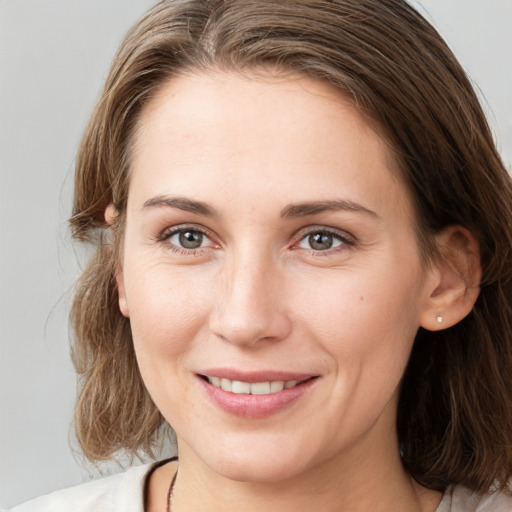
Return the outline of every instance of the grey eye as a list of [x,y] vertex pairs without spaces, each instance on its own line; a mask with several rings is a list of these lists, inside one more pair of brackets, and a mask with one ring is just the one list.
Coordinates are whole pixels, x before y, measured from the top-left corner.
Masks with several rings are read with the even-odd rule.
[[170,242],[175,245],[187,249],[196,249],[202,247],[207,239],[201,232],[196,230],[189,229],[174,233],[169,239]]
[[200,247],[202,244],[203,238],[203,234],[199,232],[195,231],[187,231],[180,233],[179,241],[181,246],[185,248],[192,249]]
[[306,249],[312,249],[316,251],[323,251],[328,250],[332,248],[340,246],[344,243],[340,236],[338,236],[332,233],[321,231],[311,233],[302,239],[300,243],[299,242],[299,247]]
[[317,250],[323,250],[330,249],[333,244],[333,236],[330,234],[321,233],[317,233],[309,236],[308,241],[312,249]]

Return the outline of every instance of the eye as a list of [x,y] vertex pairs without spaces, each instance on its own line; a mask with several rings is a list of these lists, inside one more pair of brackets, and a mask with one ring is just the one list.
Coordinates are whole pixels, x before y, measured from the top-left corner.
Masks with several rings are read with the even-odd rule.
[[297,246],[303,249],[308,249],[316,251],[327,251],[346,244],[352,245],[352,242],[347,238],[339,234],[326,230],[317,230],[309,233],[304,237],[301,240]]
[[202,247],[204,243],[208,238],[201,232],[197,230],[190,229],[186,229],[173,233],[168,239],[171,244],[187,249],[196,249]]
[[209,230],[197,226],[189,225],[180,225],[170,227],[157,236],[156,241],[162,244],[174,252],[185,255],[193,254],[197,251],[208,248],[214,248],[218,246],[212,240],[209,234]]
[[189,250],[193,250],[212,245],[211,240],[202,232],[196,229],[186,228],[175,231],[167,237],[168,242],[177,247]]

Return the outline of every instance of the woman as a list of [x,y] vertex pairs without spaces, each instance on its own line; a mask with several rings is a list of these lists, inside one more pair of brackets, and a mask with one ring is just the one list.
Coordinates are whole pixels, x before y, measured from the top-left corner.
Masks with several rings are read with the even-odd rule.
[[83,384],[76,415],[77,437],[90,460],[108,459],[120,450],[149,452],[171,424],[177,437],[178,459],[132,469],[125,474],[55,493],[14,510],[237,511],[345,510],[421,511],[512,510],[507,482],[512,470],[512,436],[510,319],[512,188],[473,90],[458,63],[434,29],[402,0],[167,1],[159,3],[129,32],[116,58],[78,154],[72,229],[77,239],[96,243],[96,254],[78,285],[72,316],[75,331],[74,360]]

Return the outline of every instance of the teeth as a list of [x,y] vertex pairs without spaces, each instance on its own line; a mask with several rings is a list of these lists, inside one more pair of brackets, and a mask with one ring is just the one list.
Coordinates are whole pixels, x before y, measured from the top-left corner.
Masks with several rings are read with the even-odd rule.
[[271,390],[271,383],[269,382],[263,382],[259,383],[252,383],[251,386],[251,394],[256,395],[261,395],[270,394]]
[[284,389],[289,389],[295,386],[300,382],[296,380],[286,381],[274,381],[251,383],[239,381],[216,377],[207,377],[209,383],[226,391],[238,394],[245,394],[262,395],[280,392]]
[[250,394],[251,392],[251,384],[249,383],[238,381],[232,381],[231,392],[239,394]]
[[274,381],[270,383],[270,393],[274,393],[279,392],[283,390],[285,385],[285,382],[281,381]]

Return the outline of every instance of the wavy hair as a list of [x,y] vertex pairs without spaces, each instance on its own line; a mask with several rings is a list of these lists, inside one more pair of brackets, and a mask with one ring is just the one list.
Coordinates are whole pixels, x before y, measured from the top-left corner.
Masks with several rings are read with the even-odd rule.
[[[150,452],[165,422],[146,391],[136,364],[129,323],[119,312],[114,274],[121,239],[128,191],[131,147],[135,128],[145,105],[165,83],[182,72],[215,68],[244,71],[269,66],[277,70],[297,72],[334,85],[363,112],[376,120],[395,152],[416,209],[418,243],[427,262],[435,251],[434,235],[449,225],[465,226],[479,241],[483,271],[481,292],[472,312],[456,326],[435,333],[419,329],[402,383],[398,408],[397,429],[403,463],[413,476],[426,487],[443,490],[450,484],[460,484],[482,492],[496,481],[503,486],[512,472],[512,182],[499,156],[479,102],[467,76],[437,31],[403,0],[164,0],[155,5],[127,34],[113,62],[103,92],[86,129],[77,155],[74,206],[70,222],[75,239],[95,243],[96,253],[77,284],[71,319],[74,331],[73,360],[82,383],[76,410],[75,423],[78,439],[88,459],[99,460],[111,457],[117,450]],[[120,213],[113,227],[114,241],[110,243],[103,213],[112,202]]]

